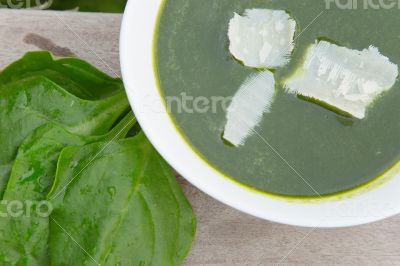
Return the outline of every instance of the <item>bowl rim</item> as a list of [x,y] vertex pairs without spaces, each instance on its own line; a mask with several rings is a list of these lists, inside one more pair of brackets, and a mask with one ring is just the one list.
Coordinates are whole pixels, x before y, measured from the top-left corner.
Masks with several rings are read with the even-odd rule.
[[153,61],[153,40],[158,20],[159,11],[165,0],[154,0],[150,1],[136,0],[128,0],[123,18],[120,35],[120,58],[122,75],[127,95],[132,108],[146,136],[163,158],[179,173],[192,184],[202,191],[221,202],[241,211],[260,218],[283,224],[306,227],[325,228],[354,226],[374,222],[400,213],[400,194],[395,189],[400,186],[400,178],[399,163],[391,173],[393,177],[367,191],[349,196],[341,195],[329,198],[310,200],[293,200],[260,193],[247,188],[222,175],[200,157],[177,130],[165,107],[163,99],[159,92]]

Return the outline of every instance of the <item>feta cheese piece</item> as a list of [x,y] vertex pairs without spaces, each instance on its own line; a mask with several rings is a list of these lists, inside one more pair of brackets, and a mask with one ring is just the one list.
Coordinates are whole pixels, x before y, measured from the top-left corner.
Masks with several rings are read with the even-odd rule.
[[280,67],[289,62],[289,58],[294,48],[293,40],[296,26],[296,22],[284,11],[280,10],[256,9],[247,9],[242,17],[235,13],[229,24],[228,36],[230,41],[229,50],[235,58],[241,61],[247,66],[257,68],[273,68]]
[[365,117],[367,107],[383,92],[392,88],[395,83],[398,76],[398,66],[380,53],[377,48],[371,46],[367,49],[360,51],[343,47],[324,41],[320,41],[312,45],[308,50],[305,61],[302,66],[294,75],[285,82],[285,86],[288,92],[298,94],[319,100],[348,113],[357,118],[362,119]]
[[235,146],[243,145],[247,137],[251,136],[254,132],[254,129],[261,121],[263,114],[269,112],[274,99],[275,91],[275,80],[272,72],[268,71],[263,71],[249,76],[244,82],[234,96],[228,108],[226,116],[227,120],[224,131],[223,138]]

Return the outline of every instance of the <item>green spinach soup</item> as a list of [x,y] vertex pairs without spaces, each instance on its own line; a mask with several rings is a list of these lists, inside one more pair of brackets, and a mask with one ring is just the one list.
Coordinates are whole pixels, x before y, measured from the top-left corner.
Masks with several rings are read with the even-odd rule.
[[[174,124],[187,141],[204,160],[226,176],[246,186],[263,192],[292,197],[313,197],[333,194],[353,189],[381,176],[400,160],[400,84],[397,77],[392,87],[377,97],[366,110],[366,114],[358,118],[327,105],[287,91],[286,80],[295,75],[304,63],[311,45],[322,40],[325,47],[347,47],[349,51],[362,51],[374,46],[395,65],[400,65],[400,9],[377,9],[360,5],[352,7],[335,4],[335,1],[311,0],[165,0],[159,16],[154,45],[156,78]],[[230,22],[235,13],[242,15],[248,9],[284,10],[295,22],[294,45],[287,64],[272,69],[248,67],[230,53],[228,33]],[[243,145],[234,146],[223,138],[227,117],[227,100],[232,98],[248,77],[269,69],[274,79],[274,99],[269,109],[263,116]],[[378,78],[385,73],[373,72]]]

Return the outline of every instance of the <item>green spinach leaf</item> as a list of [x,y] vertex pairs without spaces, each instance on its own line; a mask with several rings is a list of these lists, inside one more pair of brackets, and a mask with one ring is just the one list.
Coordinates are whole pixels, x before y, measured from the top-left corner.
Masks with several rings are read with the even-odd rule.
[[47,0],[49,1],[41,0],[43,1],[33,0],[20,1],[12,0],[14,1],[6,0],[0,0],[0,4],[4,7],[15,8],[28,8],[36,7],[40,4],[50,3],[50,6],[45,8],[57,10],[69,10],[76,9],[80,11],[99,12],[104,12],[119,13],[123,12],[127,0],[101,0],[103,1],[95,0]]
[[52,9],[61,10],[77,8],[79,11],[102,12],[120,13],[124,10],[127,0],[104,0],[100,1],[86,0],[68,0],[70,1],[62,0],[54,0],[54,1],[50,8]]
[[98,135],[105,134],[116,121],[129,107],[123,88],[121,80],[117,78],[111,78],[86,62],[76,58],[68,58],[54,59],[48,51],[28,52],[24,57],[10,65],[0,73],[0,127],[0,140],[4,145],[0,158],[0,199],[9,176],[12,163],[19,145],[34,129],[47,122],[53,122],[65,127],[69,130],[81,135]]
[[66,91],[53,82],[46,78],[39,76],[13,82],[0,87],[0,141],[3,145],[0,155],[0,197],[2,194],[10,173],[12,163],[16,155],[18,148],[27,136],[40,126],[46,123],[51,122],[64,127],[71,132],[81,135],[98,135],[107,133],[111,127],[125,111],[129,106],[124,92],[123,91],[113,96],[100,100],[94,101],[84,100]]
[[[0,219],[0,265],[27,265],[31,266],[36,265],[41,266],[48,265],[47,241],[49,232],[48,217],[42,217],[36,214],[35,210],[41,201],[45,200],[48,193],[53,183],[56,172],[57,160],[62,149],[67,146],[81,146],[90,143],[101,141],[111,141],[124,137],[135,124],[136,120],[131,112],[123,120],[107,134],[100,136],[79,136],[71,133],[60,127],[53,124],[45,124],[33,132],[24,142],[19,149],[3,199],[9,202],[14,201],[18,201],[26,205],[27,203],[32,204],[30,212],[18,217],[5,217]],[[1,204],[2,212],[5,207]]]
[[50,260],[53,265],[180,265],[189,251],[195,232],[195,219],[192,209],[183,194],[170,168],[158,154],[144,136],[141,134],[135,137],[109,143],[96,143],[81,147],[69,147],[64,149],[60,155],[55,183],[48,197],[53,204],[54,209],[50,217],[50,229],[49,244]]
[[[15,217],[9,215],[9,205],[0,204],[0,265],[88,265],[100,263],[106,265],[180,265],[189,251],[195,232],[195,217],[171,170],[142,134],[137,135],[139,128],[129,108],[121,80],[109,77],[84,61],[74,58],[55,59],[47,52],[33,52],[27,54],[0,73],[0,141],[3,145],[0,155],[0,198],[7,202],[15,201],[23,204],[23,213]],[[44,202],[54,207],[54,211],[50,218],[37,212],[49,192],[48,199]]]
[[110,77],[88,63],[78,58],[63,58],[55,59],[48,51],[27,52],[22,58],[12,63],[0,73],[0,85],[5,85],[11,82],[20,81],[24,79],[38,76],[45,77],[58,85],[72,94],[82,99],[91,100],[97,100],[102,99],[123,91],[123,85],[120,79]]

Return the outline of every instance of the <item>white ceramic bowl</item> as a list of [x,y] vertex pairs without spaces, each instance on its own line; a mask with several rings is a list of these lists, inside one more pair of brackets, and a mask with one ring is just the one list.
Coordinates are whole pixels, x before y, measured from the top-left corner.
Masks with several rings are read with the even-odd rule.
[[241,186],[220,174],[206,163],[193,151],[176,130],[168,114],[158,90],[153,70],[153,39],[159,10],[163,0],[130,0],[127,5],[122,25],[120,45],[122,73],[127,94],[132,107],[142,128],[153,145],[169,164],[191,183],[206,193],[220,201],[239,210],[258,217],[279,223],[309,227],[342,227],[363,224],[379,220],[400,213],[400,167],[391,170],[386,176],[359,190],[351,193],[325,199],[305,200],[290,200],[259,193]]

